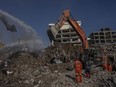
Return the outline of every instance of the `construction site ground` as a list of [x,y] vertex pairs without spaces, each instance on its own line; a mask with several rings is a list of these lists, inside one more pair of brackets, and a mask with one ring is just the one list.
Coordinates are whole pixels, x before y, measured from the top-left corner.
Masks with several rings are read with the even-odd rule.
[[[110,73],[110,72],[105,71],[100,67],[96,67],[95,66],[94,71],[90,79],[85,77],[84,69],[83,72],[83,82],[81,83],[77,83],[75,79],[75,74],[74,69],[72,70],[67,70],[67,68],[73,66],[73,62],[71,63],[67,63],[51,64],[46,62],[46,58],[42,58],[42,56],[38,56],[37,58],[32,55],[28,53],[16,53],[9,57],[10,59],[10,64],[7,66],[1,69],[0,76],[0,87],[116,87],[116,72],[114,71]],[[5,71],[9,72],[7,75]]]

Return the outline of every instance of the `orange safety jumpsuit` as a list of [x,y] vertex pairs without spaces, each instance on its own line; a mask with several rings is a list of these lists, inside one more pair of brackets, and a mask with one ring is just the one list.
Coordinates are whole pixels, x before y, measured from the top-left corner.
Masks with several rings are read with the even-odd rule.
[[74,63],[75,72],[76,76],[76,80],[78,83],[82,82],[82,63],[80,61],[76,60]]
[[103,61],[102,59],[103,64],[103,68],[108,71],[108,58],[106,54],[104,55],[103,56]]
[[112,72],[112,65],[110,63],[108,66],[108,71],[111,72]]

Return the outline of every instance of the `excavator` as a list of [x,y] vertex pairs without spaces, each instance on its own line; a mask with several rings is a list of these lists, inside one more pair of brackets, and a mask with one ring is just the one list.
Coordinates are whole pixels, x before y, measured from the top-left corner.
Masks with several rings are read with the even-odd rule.
[[82,50],[88,49],[89,47],[87,38],[85,33],[82,28],[81,28],[77,22],[72,16],[69,10],[65,10],[62,14],[57,23],[55,24],[56,30],[60,29],[67,21],[73,28],[74,30],[75,28],[75,30],[79,36],[82,42]]
[[[92,50],[89,46],[88,42],[87,37],[84,31],[79,25],[75,19],[74,19],[69,10],[65,10],[60,17],[58,21],[55,25],[56,31],[55,32],[56,36],[58,32],[61,27],[67,22],[69,23],[79,36],[81,40],[82,44],[80,51],[81,57],[80,56],[81,61],[85,61],[85,62],[89,60],[88,58],[84,58],[83,60],[82,55],[87,56],[91,53],[90,52],[94,55],[96,55],[94,58],[95,60],[98,56],[96,54],[96,51],[99,55],[100,51],[96,50],[97,49],[93,50],[93,53],[91,52]],[[101,59],[101,56],[100,57]]]

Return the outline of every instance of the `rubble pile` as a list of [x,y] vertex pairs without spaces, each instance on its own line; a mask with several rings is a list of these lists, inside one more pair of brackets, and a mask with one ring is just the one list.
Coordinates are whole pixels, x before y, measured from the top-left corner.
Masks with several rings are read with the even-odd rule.
[[[53,58],[52,53],[54,54],[54,52],[49,50],[51,50],[52,49],[48,49],[48,50],[38,55],[37,55],[33,53],[21,51],[20,52],[16,52],[9,56],[7,60],[4,64],[4,67],[0,69],[0,87],[116,87],[116,71],[110,72],[103,70],[103,68],[99,66],[92,69],[92,73],[91,78],[87,78],[85,75],[85,71],[83,69],[83,82],[81,83],[77,83],[75,79],[75,73],[73,66],[73,62],[64,62],[60,63],[58,62],[52,63],[50,62],[52,58]],[[72,67],[73,69],[71,69]]]
[[[9,65],[4,67],[0,73],[0,87],[52,87],[50,86],[54,87],[58,87],[56,86],[51,86],[55,83],[56,83],[59,78],[61,79],[62,77],[62,73],[66,72],[66,68],[67,64],[57,64],[59,65],[51,64],[53,65],[49,64],[46,64],[42,58],[36,58],[31,55],[28,53],[18,53],[14,54],[11,58],[10,56],[10,63]],[[61,87],[63,87],[62,85]]]
[[68,62],[73,61],[75,57],[79,56],[79,50],[77,50],[77,47],[75,47],[69,44],[64,45],[60,44],[57,44],[57,45],[49,47],[45,49],[46,53],[45,51],[46,58],[46,62],[54,64],[53,63],[59,64],[57,63],[64,63]]
[[112,72],[112,73],[105,71],[99,71],[99,72],[92,75],[91,78],[87,79],[89,78],[84,78],[84,80],[82,84],[80,85],[83,87],[83,86],[86,87],[116,87],[116,72]]
[[14,87],[18,85],[19,87],[21,86],[17,83],[28,83],[28,82],[30,83],[30,79],[32,82],[31,83],[33,82],[32,79],[34,78],[33,75],[37,73],[33,72],[33,71],[38,69],[37,68],[39,65],[39,61],[38,63],[37,59],[34,58],[28,54],[23,53],[19,54],[18,54],[13,57],[15,58],[11,58],[10,63],[12,63],[8,66],[3,68],[5,69],[2,70],[12,72],[11,74],[7,74],[7,75],[3,73],[1,73],[1,77],[0,80],[1,78],[0,83],[1,87],[2,87],[3,84],[3,87],[8,85],[9,86],[14,86]]
[[[101,73],[101,71],[95,76],[93,77],[95,78],[93,78],[96,83],[99,87],[115,87],[116,85],[116,73],[114,72],[115,73],[111,73],[103,71]],[[97,77],[97,78],[96,79],[96,77]]]

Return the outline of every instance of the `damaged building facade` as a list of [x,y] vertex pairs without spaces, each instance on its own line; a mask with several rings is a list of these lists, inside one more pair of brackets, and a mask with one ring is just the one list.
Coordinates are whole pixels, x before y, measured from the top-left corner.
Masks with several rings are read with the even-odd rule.
[[[49,24],[49,27],[47,31],[48,36],[52,44],[53,43],[70,43],[75,45],[79,44],[77,45],[81,45],[81,41],[79,37],[76,32],[68,22],[67,22],[59,29],[58,30],[55,26],[55,24]],[[79,25],[80,27],[81,25],[81,21],[77,21],[77,22]]]
[[91,45],[100,45],[98,46],[107,45],[116,45],[116,30],[113,30],[109,28],[102,28],[101,30],[96,32],[92,32],[89,37],[90,38],[92,39],[90,41]]

